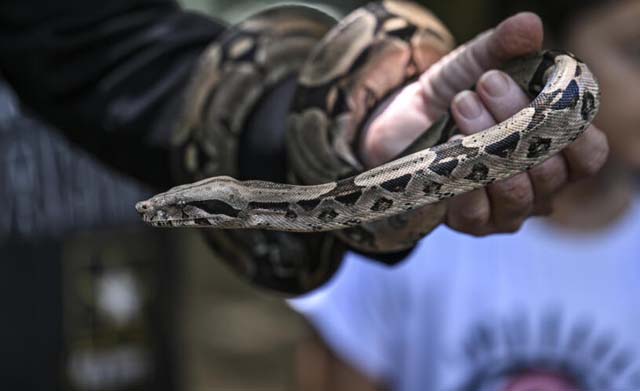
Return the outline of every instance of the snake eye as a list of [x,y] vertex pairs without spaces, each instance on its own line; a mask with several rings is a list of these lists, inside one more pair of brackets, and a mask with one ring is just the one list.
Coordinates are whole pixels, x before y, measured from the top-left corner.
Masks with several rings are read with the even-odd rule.
[[176,203],[176,204],[178,207],[183,208],[186,204],[187,203],[183,200],[181,200]]

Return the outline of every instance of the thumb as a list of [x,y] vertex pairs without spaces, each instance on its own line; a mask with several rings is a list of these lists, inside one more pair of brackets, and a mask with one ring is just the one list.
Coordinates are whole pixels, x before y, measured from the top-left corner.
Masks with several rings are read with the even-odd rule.
[[480,76],[485,72],[498,66],[508,60],[538,51],[542,48],[543,32],[542,22],[536,14],[528,12],[523,12],[506,19],[494,29],[486,31],[467,43],[460,46],[440,60],[426,71],[420,78],[427,117],[432,121],[437,120],[448,108],[452,100],[457,93],[473,86]]

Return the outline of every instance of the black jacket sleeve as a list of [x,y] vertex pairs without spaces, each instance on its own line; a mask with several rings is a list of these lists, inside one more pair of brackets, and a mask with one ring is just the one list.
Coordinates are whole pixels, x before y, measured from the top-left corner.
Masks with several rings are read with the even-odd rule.
[[226,27],[208,16],[182,10],[173,0],[111,0],[100,2],[81,0],[40,1],[36,0],[2,0],[0,4],[0,71],[16,91],[23,102],[37,114],[63,131],[69,138],[112,166],[150,184],[162,187],[170,186],[168,148],[169,133],[175,123],[180,106],[181,94],[191,70],[201,53]]

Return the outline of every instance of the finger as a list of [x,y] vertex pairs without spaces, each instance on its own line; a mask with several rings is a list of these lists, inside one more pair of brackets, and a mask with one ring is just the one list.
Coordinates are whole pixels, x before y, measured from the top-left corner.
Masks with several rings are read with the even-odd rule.
[[418,83],[412,83],[390,98],[373,112],[369,121],[365,124],[361,141],[362,159],[366,167],[375,167],[397,156],[417,137],[428,127],[429,123],[424,114],[424,109],[419,94],[419,87]]
[[[529,211],[536,215],[545,215],[551,213],[551,197],[567,182],[567,168],[563,156],[554,156],[547,161],[535,167],[528,172],[528,177],[531,183],[533,191],[533,205],[527,205],[517,213],[510,211],[504,213],[516,213],[506,216],[501,209],[496,206],[493,220],[500,226],[510,225],[508,220],[514,220],[519,221],[524,219]],[[498,122],[513,115],[528,104],[530,99],[513,80],[503,72],[494,70],[486,73],[481,77],[478,83],[478,92],[483,102]],[[498,191],[495,186],[490,186],[489,190],[490,196],[496,203],[500,202],[500,195],[494,192]],[[525,180],[521,178],[516,180]]]
[[[520,13],[502,22],[498,27],[479,36],[467,44],[460,47],[430,67],[415,84],[415,91],[413,84],[404,89],[396,96],[383,114],[373,121],[362,139],[363,160],[367,167],[377,166],[395,156],[414,140],[428,125],[439,119],[440,115],[444,113],[456,93],[472,86],[483,72],[509,59],[539,50],[542,42],[542,25],[540,19],[533,13]],[[401,132],[397,132],[397,128],[391,125],[398,122],[398,118],[402,118],[403,124]]]
[[461,133],[466,135],[475,133],[495,125],[495,120],[488,110],[484,106],[477,93],[468,90],[457,94],[453,101],[451,109],[453,117]]
[[520,110],[528,105],[531,100],[520,87],[516,84],[514,80],[505,73],[498,70],[491,70],[482,75],[478,81],[477,88],[478,95],[484,104],[497,122],[501,122],[512,116]]
[[[511,178],[489,185],[487,191],[491,207],[491,221],[496,229],[503,232],[512,232],[518,229],[526,218],[530,215],[533,210],[535,197],[534,186],[527,173],[521,173]],[[527,105],[530,100],[515,82],[503,72],[494,70],[484,74],[478,81],[478,94],[484,104],[492,115],[496,122],[501,122],[508,118]]]
[[500,232],[514,232],[518,230],[524,221],[533,212],[534,194],[534,189],[527,173],[520,173],[508,179],[494,183],[487,187],[487,191],[490,202],[492,214],[491,221],[494,227]]
[[594,126],[590,126],[578,139],[563,150],[569,169],[569,176],[570,180],[576,180],[596,174],[605,163],[608,155],[609,149],[605,134]]
[[[455,230],[478,236],[487,235],[490,231],[489,226],[491,215],[489,197],[484,189],[480,189],[455,197],[449,200],[446,219],[446,224]],[[462,133],[469,134],[485,129],[495,124],[493,117],[482,104],[476,93],[469,91],[463,91],[454,98],[452,105],[452,114]]]
[[457,231],[467,233],[476,236],[483,236],[492,232],[491,225],[491,210],[490,201],[484,189],[478,189],[455,197],[449,200],[445,224]]
[[420,83],[423,89],[423,97],[428,117],[432,120],[436,120],[448,107],[450,102],[457,92],[471,87],[483,72],[495,67],[507,60],[537,51],[541,49],[543,36],[542,23],[539,17],[532,13],[520,13],[507,19],[494,29],[480,35],[468,43],[459,47],[444,57],[425,72],[420,78]]
[[534,204],[532,213],[535,215],[549,215],[552,211],[552,197],[568,182],[569,176],[569,170],[565,159],[562,154],[551,157],[546,161],[534,167],[528,172],[530,180],[533,186],[534,192]]

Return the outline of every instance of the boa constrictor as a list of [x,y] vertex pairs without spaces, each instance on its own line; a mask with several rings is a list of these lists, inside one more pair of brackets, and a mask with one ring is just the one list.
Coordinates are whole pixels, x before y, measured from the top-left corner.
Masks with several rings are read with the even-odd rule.
[[[548,52],[512,63],[507,72],[515,79],[524,82],[528,92],[538,95],[529,105],[507,120],[482,132],[422,150],[351,177],[317,185],[299,185],[254,181],[239,181],[230,177],[214,177],[191,184],[176,187],[136,205],[145,222],[160,227],[252,228],[300,232],[330,231],[360,225],[382,219],[482,187],[494,181],[507,178],[540,163],[575,140],[589,124],[597,111],[599,94],[597,83],[586,65],[567,53]],[[351,64],[335,64],[346,61],[363,61],[363,56],[344,56],[338,51],[325,56],[318,54],[311,60],[325,70],[320,79],[325,94],[320,105],[311,99],[307,102],[296,101],[298,109],[306,104],[313,108],[313,119],[307,122],[337,118],[350,108],[347,102],[341,101],[341,94],[346,94],[334,72]],[[352,28],[359,28],[354,18],[348,18],[337,29],[338,34]],[[392,38],[410,40],[413,32],[403,30]],[[400,82],[406,81],[407,69],[395,68],[402,75],[396,78]],[[301,170],[315,170],[313,161]],[[317,138],[331,139],[331,135],[319,134]],[[361,33],[367,38],[376,35]],[[461,50],[456,54],[463,56],[465,52]],[[394,69],[384,68],[388,73]],[[367,98],[377,100],[383,97]]]

